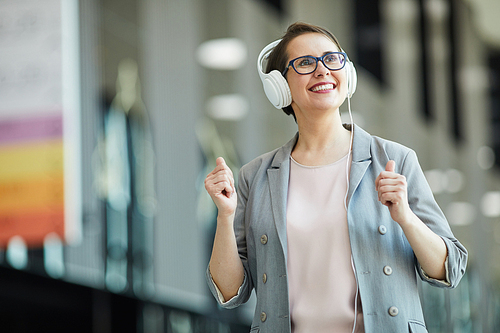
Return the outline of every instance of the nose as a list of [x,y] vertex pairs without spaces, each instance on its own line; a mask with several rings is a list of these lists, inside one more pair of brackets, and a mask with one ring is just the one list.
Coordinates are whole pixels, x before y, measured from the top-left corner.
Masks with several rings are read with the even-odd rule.
[[315,76],[324,75],[328,75],[330,74],[330,70],[324,65],[322,61],[318,61],[316,70],[315,70],[314,74]]

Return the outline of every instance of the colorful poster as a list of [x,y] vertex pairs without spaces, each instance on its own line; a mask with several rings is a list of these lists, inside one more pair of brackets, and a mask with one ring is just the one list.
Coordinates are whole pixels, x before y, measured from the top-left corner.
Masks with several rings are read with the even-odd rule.
[[[74,124],[78,120],[77,107],[70,106],[78,103],[77,98],[68,103],[67,95],[76,94],[66,89],[73,89],[78,83],[64,82],[68,77],[65,66],[68,61],[68,51],[65,40],[70,29],[65,29],[64,25],[67,21],[64,2],[60,0],[5,0],[0,2],[0,219],[0,247],[5,247],[13,236],[21,236],[29,247],[41,247],[46,236],[55,233],[62,239],[74,239],[79,220],[75,215],[75,204],[70,205],[72,212],[67,211],[68,184],[75,185],[79,182],[67,177],[76,173],[68,171],[68,157],[66,152],[79,147],[73,136],[80,133],[71,133],[71,129],[79,126]],[[79,198],[79,188],[73,188],[76,198]],[[70,80],[78,80],[74,76]],[[79,62],[73,62],[75,67]]]

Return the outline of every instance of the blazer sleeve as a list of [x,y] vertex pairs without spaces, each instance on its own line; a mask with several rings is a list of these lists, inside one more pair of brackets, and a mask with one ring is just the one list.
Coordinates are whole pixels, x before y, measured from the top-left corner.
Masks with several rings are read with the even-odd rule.
[[448,255],[446,262],[447,282],[430,278],[425,273],[416,259],[417,271],[422,280],[427,282],[435,286],[445,288],[455,288],[458,284],[465,272],[467,263],[468,254],[466,249],[454,236],[446,218],[436,201],[420,166],[416,155],[414,151],[410,150],[406,155],[403,162],[401,172],[407,179],[408,198],[410,207],[415,214],[433,231],[443,239],[447,247]]
[[237,196],[238,194],[238,202],[235,214],[234,228],[239,255],[244,268],[244,280],[238,291],[237,295],[225,302],[224,301],[218,288],[212,278],[209,268],[207,266],[206,275],[206,279],[210,290],[220,306],[227,309],[231,309],[237,307],[246,302],[250,298],[253,287],[248,260],[245,219],[245,212],[248,200],[249,189],[248,180],[242,175],[244,174],[243,169],[240,169],[239,174]]

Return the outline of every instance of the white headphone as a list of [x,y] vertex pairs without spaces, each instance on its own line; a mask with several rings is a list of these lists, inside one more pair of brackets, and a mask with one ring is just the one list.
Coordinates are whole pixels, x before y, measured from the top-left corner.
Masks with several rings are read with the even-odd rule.
[[[263,68],[263,63],[269,56],[272,51],[281,40],[281,38],[267,45],[260,53],[258,57],[257,64],[258,72],[262,82],[266,96],[269,100],[277,109],[281,109],[291,104],[292,100],[290,89],[286,80],[278,70],[273,70],[269,73],[264,73]],[[356,70],[352,62],[351,62],[347,56],[346,66],[345,64],[348,88],[348,98],[351,98],[356,89],[357,83],[357,77]]]

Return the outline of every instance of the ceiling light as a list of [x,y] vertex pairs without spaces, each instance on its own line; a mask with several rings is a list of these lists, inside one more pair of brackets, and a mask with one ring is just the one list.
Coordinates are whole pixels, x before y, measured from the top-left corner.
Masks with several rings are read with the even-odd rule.
[[249,103],[246,97],[240,94],[226,94],[224,95],[219,95],[211,97],[207,102],[207,111],[208,115],[214,119],[221,120],[229,120],[234,121],[239,120],[246,116],[248,112],[249,108]]
[[492,191],[484,194],[484,195],[481,202],[482,214],[488,217],[499,217],[500,215],[500,191]]
[[462,226],[473,224],[476,215],[476,211],[473,205],[467,202],[451,202],[447,207],[445,212],[449,222],[451,225]]
[[481,169],[486,170],[492,168],[495,162],[495,154],[492,148],[487,146],[483,146],[478,149],[477,156],[477,162]]
[[235,38],[221,38],[207,41],[199,45],[196,53],[198,61],[201,65],[207,68],[221,70],[234,70],[242,67],[245,63],[247,59],[247,48],[245,43],[239,39]]

